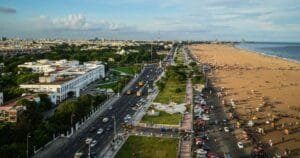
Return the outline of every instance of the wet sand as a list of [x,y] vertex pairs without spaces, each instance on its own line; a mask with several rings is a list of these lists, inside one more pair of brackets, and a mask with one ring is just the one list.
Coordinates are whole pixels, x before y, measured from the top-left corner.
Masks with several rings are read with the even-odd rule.
[[[209,78],[214,86],[220,91],[221,95],[220,100],[224,100],[227,105],[232,99],[236,107],[235,110],[240,118],[246,122],[250,119],[254,119],[255,124],[254,130],[261,126],[264,129],[266,134],[262,136],[262,140],[266,142],[272,139],[273,145],[272,149],[282,151],[287,148],[295,153],[299,150],[300,155],[300,134],[299,130],[300,116],[300,63],[284,60],[279,58],[271,57],[248,51],[236,48],[232,45],[218,44],[203,44],[199,45],[193,45],[189,47],[192,52],[202,64],[212,65],[213,69],[209,76]],[[271,125],[264,123],[269,119],[271,123],[275,118],[275,129]],[[286,136],[283,132],[284,129],[288,129],[290,133]],[[284,142],[281,141],[284,136]]]

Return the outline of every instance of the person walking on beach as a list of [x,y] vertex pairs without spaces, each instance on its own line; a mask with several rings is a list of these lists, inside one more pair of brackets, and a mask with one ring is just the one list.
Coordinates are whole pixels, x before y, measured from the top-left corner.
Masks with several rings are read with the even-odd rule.
[[269,144],[271,148],[273,144],[271,139],[270,138],[269,143]]

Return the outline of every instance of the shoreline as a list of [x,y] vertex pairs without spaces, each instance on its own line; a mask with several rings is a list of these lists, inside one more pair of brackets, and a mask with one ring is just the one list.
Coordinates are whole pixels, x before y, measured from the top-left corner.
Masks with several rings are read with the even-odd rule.
[[[251,51],[234,47],[236,46],[225,44],[201,44],[190,46],[192,52],[198,59],[200,63],[212,65],[214,67],[208,76],[212,84],[218,91],[221,95],[219,100],[226,103],[220,106],[227,108],[233,106],[230,100],[233,100],[235,105],[234,111],[240,119],[241,123],[246,127],[249,120],[255,121],[255,126],[250,128],[254,131],[261,127],[265,131],[260,140],[267,143],[272,140],[274,147],[270,148],[273,151],[278,150],[282,153],[286,148],[295,152],[298,150],[297,146],[300,146],[300,137],[298,128],[300,128],[299,124],[300,120],[300,102],[298,98],[300,95],[300,63]],[[283,133],[287,128],[290,132],[288,135]],[[280,139],[292,140],[296,141],[283,141]],[[267,120],[271,123],[266,123]],[[272,124],[274,121],[274,127]]]
[[300,60],[298,60],[287,58],[282,57],[274,55],[271,55],[263,52],[251,50],[252,49],[242,48],[241,48],[237,46],[239,44],[232,44],[233,47],[237,49],[239,49],[245,51],[246,51],[257,54],[262,55],[264,56],[273,58],[283,60],[290,62],[294,62],[295,63],[300,64]]

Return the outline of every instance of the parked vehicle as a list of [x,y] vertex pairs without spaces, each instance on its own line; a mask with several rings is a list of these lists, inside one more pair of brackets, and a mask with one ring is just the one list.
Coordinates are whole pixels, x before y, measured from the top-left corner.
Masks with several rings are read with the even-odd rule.
[[241,141],[237,143],[237,145],[239,149],[243,149],[244,147],[243,143]]
[[91,127],[89,131],[91,133],[95,132],[96,130],[96,128],[95,127]]
[[228,127],[224,127],[224,131],[227,132],[229,132],[229,128]]
[[76,152],[74,156],[74,158],[83,158],[84,157],[84,153],[80,152]]
[[217,154],[213,152],[208,152],[207,156],[209,157],[207,158],[219,158],[221,157]]
[[86,138],[85,142],[86,144],[90,144],[91,143],[93,139],[91,138]]

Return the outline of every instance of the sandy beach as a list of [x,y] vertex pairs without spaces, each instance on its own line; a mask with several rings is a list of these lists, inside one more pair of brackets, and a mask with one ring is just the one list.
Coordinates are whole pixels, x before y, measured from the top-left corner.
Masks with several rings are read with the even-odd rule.
[[[265,133],[261,137],[262,141],[267,142],[272,141],[272,150],[278,150],[282,152],[287,149],[300,154],[300,134],[299,130],[300,116],[300,63],[290,61],[264,55],[236,48],[232,45],[222,44],[203,44],[199,45],[193,45],[189,47],[192,52],[202,64],[211,65],[213,71],[209,74],[209,78],[213,85],[221,93],[220,101],[224,100],[225,104],[229,104],[232,99],[235,106],[235,111],[242,120],[246,121],[252,119],[256,125],[252,128],[255,130],[260,127],[264,129]],[[290,134],[284,134],[283,130],[288,130]],[[266,124],[265,121],[270,121],[270,124]],[[274,122],[274,126],[272,128],[272,122]]]

